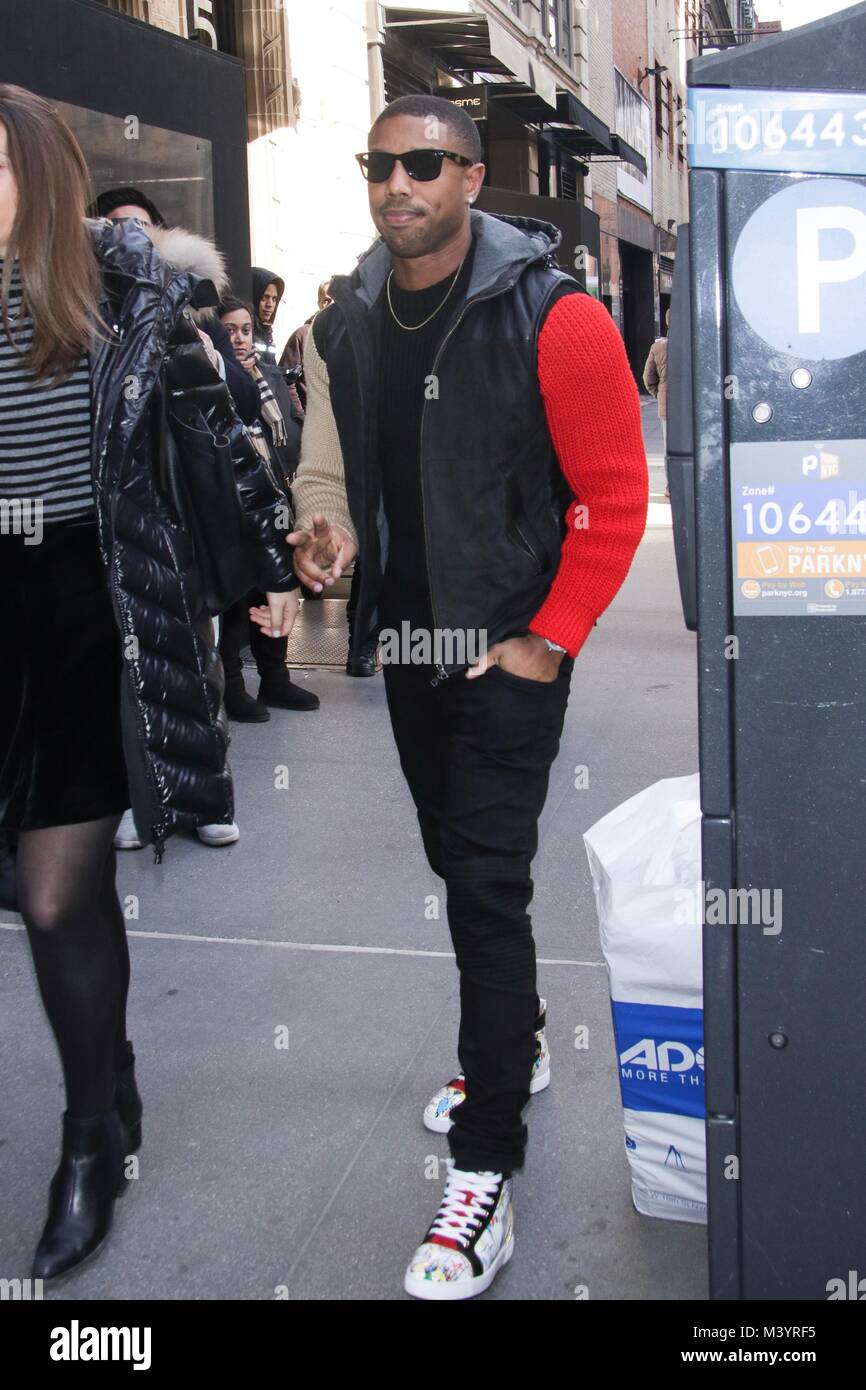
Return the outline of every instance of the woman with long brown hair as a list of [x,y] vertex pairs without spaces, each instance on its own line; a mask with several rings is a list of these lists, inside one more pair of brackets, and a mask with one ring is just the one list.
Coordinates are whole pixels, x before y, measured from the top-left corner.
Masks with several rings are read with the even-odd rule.
[[123,1158],[141,1142],[141,1107],[124,1017],[130,970],[124,921],[115,886],[114,833],[127,805],[160,859],[167,837],[178,827],[232,820],[233,810],[219,659],[213,649],[210,614],[255,586],[265,591],[273,636],[287,633],[292,572],[284,498],[234,413],[231,399],[201,343],[188,306],[216,301],[219,289],[190,271],[190,238],[176,266],[137,222],[88,222],[89,182],[84,158],[70,130],[46,101],[20,88],[0,84],[0,827],[16,836],[18,894],[42,999],[59,1048],[66,1090],[61,1160],[51,1185],[47,1218],[32,1272],[45,1280],[66,1273],[96,1251],[110,1232],[115,1198],[124,1190]]

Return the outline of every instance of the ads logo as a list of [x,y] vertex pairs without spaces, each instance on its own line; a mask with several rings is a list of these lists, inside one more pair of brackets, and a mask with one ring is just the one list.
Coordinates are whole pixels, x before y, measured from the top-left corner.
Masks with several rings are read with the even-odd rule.
[[611,1001],[620,1070],[620,1087],[624,1108],[637,1111],[652,1111],[700,1117],[704,1114],[704,1072],[703,1015],[701,1010],[632,1002]]
[[657,1043],[654,1039],[645,1038],[621,1054],[620,1061],[622,1067],[629,1065],[656,1073],[663,1072],[679,1072],[690,1071],[696,1066],[704,1068],[704,1054],[702,1046],[696,1053],[685,1042],[669,1041]]

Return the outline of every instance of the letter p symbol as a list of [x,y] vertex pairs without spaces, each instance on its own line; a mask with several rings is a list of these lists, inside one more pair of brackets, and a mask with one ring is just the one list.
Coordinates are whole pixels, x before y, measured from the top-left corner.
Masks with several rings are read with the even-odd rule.
[[[821,333],[820,291],[823,284],[848,282],[862,276],[866,270],[866,215],[856,208],[845,206],[796,208],[798,323],[799,333]],[[849,232],[855,243],[847,256],[823,261],[820,255],[820,231],[839,229]]]

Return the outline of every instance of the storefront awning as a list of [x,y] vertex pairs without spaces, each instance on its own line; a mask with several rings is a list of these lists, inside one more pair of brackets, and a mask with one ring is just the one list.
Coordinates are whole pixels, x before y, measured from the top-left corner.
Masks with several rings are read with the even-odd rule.
[[621,160],[632,165],[645,176],[647,172],[647,166],[646,159],[619,135],[613,132],[612,137],[615,152]]
[[458,7],[417,5],[385,6],[385,32],[410,42],[429,53],[441,63],[442,67],[468,79],[473,75],[495,82],[516,82],[540,99],[548,112],[556,106],[556,82],[553,70],[534,56],[492,15],[465,9],[465,0]]
[[534,93],[517,84],[496,83],[490,87],[489,99],[502,103],[526,122],[542,125],[548,130],[558,144],[580,159],[599,157],[618,158],[633,165],[646,175],[646,160],[618,135],[614,133],[577,98],[570,92],[558,91],[556,111],[552,112]]
[[574,93],[557,89],[554,71],[535,57],[493,16],[464,9],[465,0],[450,6],[406,5],[385,7],[385,32],[428,54],[446,70],[471,83],[486,82],[488,100],[506,107],[526,123],[546,127],[556,142],[580,160],[596,157],[621,158],[646,174],[646,162],[640,154],[613,132]]

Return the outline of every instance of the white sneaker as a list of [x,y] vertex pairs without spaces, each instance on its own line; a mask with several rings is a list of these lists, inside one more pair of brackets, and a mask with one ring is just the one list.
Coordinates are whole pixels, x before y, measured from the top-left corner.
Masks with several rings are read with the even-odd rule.
[[[424,1110],[423,1123],[428,1129],[438,1133],[448,1133],[453,1125],[452,1113],[465,1099],[465,1074],[460,1073],[434,1094]],[[535,1034],[536,1050],[531,1072],[530,1093],[534,1094],[547,1088],[550,1083],[550,1054],[546,1034],[546,1000],[541,999],[538,1026]]]
[[510,1260],[514,1249],[512,1196],[512,1180],[499,1173],[466,1171],[455,1168],[449,1158],[445,1190],[438,1212],[423,1242],[410,1261],[404,1280],[405,1291],[416,1298],[431,1300],[458,1300],[472,1297],[486,1290],[492,1283],[499,1269]]
[[196,833],[201,843],[214,847],[222,847],[236,842],[239,838],[239,826],[234,822],[229,823],[205,825],[196,828]]
[[137,831],[132,810],[128,809],[124,813],[115,835],[113,843],[115,848],[121,850],[133,850],[142,848],[144,844]]

